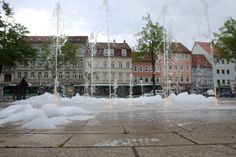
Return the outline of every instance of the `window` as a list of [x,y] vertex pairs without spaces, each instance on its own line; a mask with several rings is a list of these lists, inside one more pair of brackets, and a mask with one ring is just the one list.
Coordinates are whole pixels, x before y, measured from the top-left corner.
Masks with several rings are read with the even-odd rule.
[[130,68],[130,62],[128,60],[126,63],[126,68]]
[[44,72],[44,78],[48,78],[48,72]]
[[139,72],[143,72],[143,67],[141,65],[139,68]]
[[225,84],[225,80],[222,80],[222,84]]
[[186,81],[189,82],[190,80],[189,76],[188,78],[187,76]]
[[222,74],[226,73],[225,72],[224,68],[223,70],[222,68]]
[[[108,56],[108,49],[104,49],[104,54],[103,52],[104,56]],[[114,49],[110,49],[110,56],[114,56]]]
[[134,66],[134,72],[135,72],[139,71],[137,70],[137,66]]
[[217,84],[220,85],[220,80],[217,80]]
[[18,79],[21,79],[22,78],[21,73],[22,72],[18,72]]
[[83,79],[83,75],[81,74],[79,74],[79,79]]
[[143,77],[139,77],[141,78],[138,80],[142,81],[143,79]]
[[145,68],[145,72],[149,72],[149,66],[146,66]]
[[186,70],[189,71],[190,69],[190,67],[188,66],[186,66]]
[[115,61],[112,61],[111,64],[111,68],[115,68]]
[[38,74],[38,78],[41,78],[42,75],[40,71]]
[[138,82],[138,78],[136,77],[134,77],[134,82],[137,83]]
[[31,79],[34,79],[35,77],[35,73],[33,72],[31,72]]
[[119,61],[119,68],[122,68],[122,63],[123,62]]
[[153,72],[153,69],[151,65],[150,68],[150,72]]
[[220,72],[219,68],[218,70],[217,68],[217,74],[221,73]]
[[175,70],[178,70],[178,66],[176,64],[175,66]]
[[172,65],[169,65],[169,70],[172,70]]
[[179,81],[183,82],[184,81],[184,77],[182,76],[181,75],[181,80]]
[[4,77],[4,82],[11,82],[11,74],[5,74]]
[[59,78],[62,79],[63,77],[63,73],[61,72],[59,72]]
[[77,76],[76,72],[73,72],[73,78],[76,79],[77,77]]
[[230,80],[228,78],[227,82],[228,86],[230,84]]
[[97,72],[95,75],[95,79],[98,80],[99,80],[99,74]]
[[107,68],[107,61],[103,61],[103,67],[106,68]]
[[26,72],[24,72],[24,76],[27,80],[28,77],[28,73]]
[[70,77],[70,76],[69,72],[66,72],[66,78],[69,79]]
[[127,50],[126,49],[122,49],[122,56],[127,56]]
[[230,74],[230,70],[227,70],[227,74]]
[[156,82],[159,83],[160,82],[160,78],[158,77],[156,77]]
[[181,65],[181,71],[184,71],[184,67],[185,66]]
[[175,80],[175,82],[178,82],[178,77],[176,75]]
[[221,63],[224,64],[224,59],[223,60],[222,58]]
[[149,78],[147,77],[145,77],[145,81],[146,83],[149,82]]

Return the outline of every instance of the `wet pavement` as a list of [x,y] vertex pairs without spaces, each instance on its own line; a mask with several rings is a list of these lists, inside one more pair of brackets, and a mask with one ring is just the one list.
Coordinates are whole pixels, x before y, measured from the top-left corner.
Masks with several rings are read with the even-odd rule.
[[148,107],[147,109],[138,110],[116,111],[110,110],[110,112],[98,112],[93,119],[82,121],[77,121],[61,126],[54,130],[27,130],[15,125],[9,125],[0,127],[0,157],[30,157],[34,156],[39,157],[53,156],[62,157],[92,157],[96,156],[109,157],[113,157],[117,156],[122,157],[195,157],[236,157],[236,100],[221,100],[222,106],[213,108],[183,109],[160,109]]

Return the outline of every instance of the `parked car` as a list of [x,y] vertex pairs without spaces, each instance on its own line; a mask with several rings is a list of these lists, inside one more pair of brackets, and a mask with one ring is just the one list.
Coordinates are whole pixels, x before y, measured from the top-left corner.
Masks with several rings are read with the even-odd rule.
[[[165,96],[165,94],[163,90],[156,90],[156,95],[160,95],[163,99]],[[153,90],[148,93],[145,93],[144,96],[154,96]]]
[[231,92],[223,92],[219,94],[219,97],[235,97],[235,94]]

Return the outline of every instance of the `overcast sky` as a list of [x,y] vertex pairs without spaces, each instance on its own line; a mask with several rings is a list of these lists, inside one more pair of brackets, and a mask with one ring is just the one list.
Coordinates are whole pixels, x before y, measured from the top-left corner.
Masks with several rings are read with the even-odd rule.
[[[217,32],[219,27],[223,25],[224,21],[230,16],[236,19],[236,0],[205,0],[208,5],[203,5],[202,0],[107,0],[109,5],[109,23],[110,41],[116,40],[116,42],[123,42],[124,39],[133,48],[136,44],[136,38],[134,35],[141,31],[145,23],[141,18],[150,12],[153,21],[165,26],[165,27],[172,36],[174,41],[182,42],[185,46],[191,50],[194,41],[209,41],[206,37],[208,33],[208,27],[204,8],[207,8],[210,24],[210,28],[211,32]],[[15,15],[16,21],[27,27],[30,32],[30,35],[51,35],[53,27],[51,25],[53,11],[57,2],[59,2],[61,6],[63,14],[63,20],[64,26],[63,33],[67,35],[85,35],[90,36],[91,32],[98,33],[98,41],[107,41],[107,36],[106,11],[103,4],[104,0],[22,0],[7,0],[13,8]],[[163,8],[167,8],[167,12],[163,13]],[[166,20],[162,20],[164,16]]]

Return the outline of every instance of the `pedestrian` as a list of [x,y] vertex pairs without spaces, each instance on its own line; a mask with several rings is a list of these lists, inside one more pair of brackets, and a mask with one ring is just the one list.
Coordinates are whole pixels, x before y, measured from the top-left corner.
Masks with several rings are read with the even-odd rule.
[[24,76],[19,84],[19,90],[20,94],[19,92],[20,96],[20,100],[21,98],[24,99],[26,98],[27,89],[28,87],[29,86],[27,80],[26,82],[25,78]]

